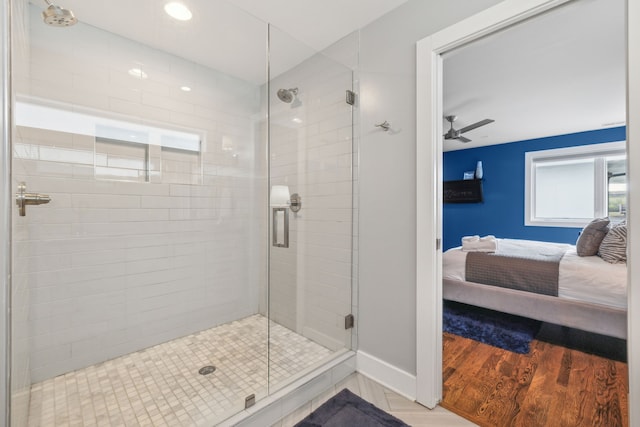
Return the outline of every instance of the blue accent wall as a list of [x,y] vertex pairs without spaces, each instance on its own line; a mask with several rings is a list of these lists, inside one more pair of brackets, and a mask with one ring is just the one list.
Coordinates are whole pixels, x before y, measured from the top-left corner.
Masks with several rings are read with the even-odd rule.
[[524,216],[525,156],[525,152],[620,141],[626,140],[626,128],[624,127],[604,129],[469,149],[445,152],[443,156],[443,176],[445,181],[462,179],[464,172],[474,170],[478,160],[483,162],[483,182],[484,202],[471,204],[443,204],[443,250],[460,245],[462,237],[466,235],[494,235],[499,238],[513,238],[575,244],[581,228],[524,226]]

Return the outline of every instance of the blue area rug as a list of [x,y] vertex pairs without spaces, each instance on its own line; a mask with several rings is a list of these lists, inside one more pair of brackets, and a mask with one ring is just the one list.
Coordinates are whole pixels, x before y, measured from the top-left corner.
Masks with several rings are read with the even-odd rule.
[[409,427],[405,423],[380,409],[347,390],[348,389],[344,389],[326,402],[295,426],[296,427]]
[[445,300],[443,308],[443,331],[471,339],[516,353],[525,354],[529,353],[530,345],[540,328],[541,322],[535,320],[450,301]]

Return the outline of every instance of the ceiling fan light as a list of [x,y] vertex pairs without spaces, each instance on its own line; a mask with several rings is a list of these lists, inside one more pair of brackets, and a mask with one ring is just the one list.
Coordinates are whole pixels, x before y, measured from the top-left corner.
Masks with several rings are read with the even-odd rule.
[[477,128],[494,122],[494,119],[484,119],[460,129],[454,129],[453,124],[457,119],[457,116],[453,115],[449,115],[444,117],[450,124],[450,128],[444,135],[445,140],[454,139],[464,143],[472,141],[472,140],[461,135],[463,133],[473,130]]

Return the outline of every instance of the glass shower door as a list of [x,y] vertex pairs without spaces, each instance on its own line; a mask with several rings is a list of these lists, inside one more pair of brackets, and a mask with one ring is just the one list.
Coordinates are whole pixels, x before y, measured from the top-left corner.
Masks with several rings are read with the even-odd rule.
[[[63,425],[70,420],[82,424],[178,426],[213,425],[245,408],[247,398],[267,396],[267,320],[258,312],[259,283],[267,281],[264,269],[264,219],[254,212],[264,212],[262,160],[256,154],[265,143],[256,136],[255,125],[265,108],[266,24],[220,0],[189,1],[195,20],[181,23],[166,15],[160,2],[132,2],[125,18],[150,23],[129,33],[120,16],[105,13],[110,4],[90,2],[76,7],[77,25],[55,29],[42,22],[43,2],[16,1],[14,39],[14,80],[13,191],[25,209],[13,205],[13,347],[14,397],[12,425]],[[216,40],[225,48],[229,21],[241,32],[241,48],[227,49],[225,58],[214,58]],[[201,46],[195,59],[187,46]],[[195,22],[207,24],[190,31]]]
[[347,41],[324,52],[315,52],[271,25],[270,32],[269,130],[270,243],[268,300],[270,324],[269,351],[269,390],[277,389],[326,362],[351,347],[353,228],[354,209],[353,202],[353,129],[352,110],[353,70],[332,56],[353,54],[353,44]]

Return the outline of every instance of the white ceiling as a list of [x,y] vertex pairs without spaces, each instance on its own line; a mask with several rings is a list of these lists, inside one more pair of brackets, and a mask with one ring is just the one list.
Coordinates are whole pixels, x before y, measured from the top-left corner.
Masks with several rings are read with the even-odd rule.
[[[271,63],[272,76],[286,70],[352,32],[364,26],[408,0],[232,0],[182,0],[193,13],[193,19],[187,22],[176,21],[165,14],[162,6],[170,0],[106,0],[98,1],[76,0],[52,1],[73,11],[79,21],[108,31],[257,84],[263,83],[266,79],[266,58],[267,22],[278,28],[272,34],[272,44],[277,60]],[[44,1],[30,0],[32,4],[45,9]]]
[[[625,121],[625,77],[624,0],[576,0],[558,9],[446,54],[444,64],[445,70],[444,107],[445,115],[454,114],[459,117],[455,125],[458,129],[485,118],[492,118],[495,122],[464,134],[473,142],[445,141],[445,150],[461,149],[622,125]],[[266,82],[266,21],[277,27],[271,34],[271,75],[275,76],[407,1],[399,0],[183,0],[194,13],[193,20],[181,23],[167,16],[162,7],[167,0],[110,0],[106,1],[60,0],[60,5],[73,10],[80,21],[257,84]],[[30,0],[37,7],[44,9],[44,1]]]
[[[495,122],[465,133],[473,142],[445,140],[444,151],[523,140],[623,125],[626,117],[625,46],[625,0],[578,0],[563,7],[447,54],[444,61],[444,115],[458,115],[454,128],[458,129],[486,118],[494,119]],[[445,121],[445,130],[449,129],[449,123]]]
[[266,22],[271,23],[317,51],[321,50],[352,32],[363,27],[406,2],[407,0],[292,0],[227,0],[242,9]]

